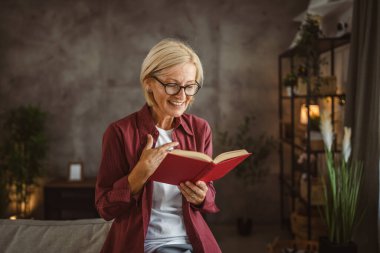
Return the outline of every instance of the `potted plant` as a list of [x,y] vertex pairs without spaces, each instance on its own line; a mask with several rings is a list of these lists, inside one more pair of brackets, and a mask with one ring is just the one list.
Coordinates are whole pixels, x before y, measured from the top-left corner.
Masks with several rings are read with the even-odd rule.
[[2,130],[3,138],[0,153],[3,170],[2,172],[5,177],[7,189],[12,202],[15,206],[14,211],[16,216],[23,218],[30,216],[29,204],[31,195],[33,192],[33,188],[36,184],[37,177],[41,175],[42,163],[46,153],[47,145],[45,131],[46,113],[42,111],[37,107],[29,106],[21,106],[6,113]]
[[362,181],[362,175],[363,167],[361,162],[357,162],[350,159],[351,149],[350,139],[352,129],[345,127],[342,148],[342,159],[336,161],[332,152],[333,134],[330,114],[323,112],[321,118],[321,129],[325,146],[325,150],[327,166],[327,177],[324,186],[324,194],[325,204],[323,208],[323,214],[328,230],[328,237],[320,238],[320,253],[338,253],[342,252],[349,253],[357,253],[357,245],[352,241],[354,229],[358,225],[360,213],[358,207],[358,199]]
[[286,88],[286,92],[288,96],[292,96],[292,89],[294,92],[294,88],[297,84],[297,80],[298,78],[297,75],[293,72],[289,72],[285,77],[283,81],[283,83]]
[[302,59],[302,63],[299,67],[299,72],[302,71],[302,74],[299,73],[300,78],[297,85],[297,89],[300,95],[306,95],[307,91],[307,84],[309,84],[311,93],[316,94],[320,94],[322,90],[326,90],[329,92],[334,89],[324,87],[334,83],[336,91],[336,80],[332,77],[321,77],[320,68],[321,64],[323,64],[326,62],[320,58],[319,49],[319,39],[323,37],[323,34],[319,27],[319,16],[314,16],[307,13],[305,21],[301,25],[299,29],[300,31],[300,38],[297,42],[297,55]]
[[[253,153],[253,155],[240,164],[237,169],[233,170],[234,175],[240,180],[246,193],[251,192],[254,185],[267,174],[268,168],[263,165],[264,161],[270,154],[275,145],[274,139],[263,134],[256,137],[253,123],[255,119],[253,116],[245,116],[243,123],[237,126],[235,132],[222,131],[218,131],[218,143],[226,149],[229,150],[241,149],[243,148]],[[237,219],[237,228],[240,235],[246,236],[251,233],[252,225],[252,220],[248,215],[249,208],[248,206],[250,201],[246,201],[246,207],[242,216]]]

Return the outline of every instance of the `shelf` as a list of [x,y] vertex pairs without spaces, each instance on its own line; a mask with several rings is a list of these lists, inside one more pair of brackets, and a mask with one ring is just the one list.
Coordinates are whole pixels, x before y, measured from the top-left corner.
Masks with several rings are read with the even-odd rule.
[[[302,141],[298,139],[300,138],[296,138],[294,142],[294,146],[301,151],[307,152],[305,151],[307,151],[306,147],[299,143]],[[285,138],[280,138],[280,140],[281,142],[286,144],[291,145],[293,144],[291,139]],[[323,149],[311,149],[310,152],[315,154],[318,153],[325,153],[325,150]],[[336,149],[331,151],[334,153],[341,153],[341,151],[340,149]]]
[[[305,215],[308,219],[305,229],[307,230],[307,236],[310,240],[312,234],[311,217],[319,207],[315,204],[321,203],[314,200],[313,192],[309,192],[311,200],[307,199],[304,187],[302,197],[299,178],[302,173],[309,173],[310,176],[319,175],[322,161],[321,157],[325,154],[324,146],[320,136],[313,135],[311,131],[311,124],[307,132],[307,126],[300,127],[299,117],[297,115],[300,104],[305,103],[309,103],[314,100],[329,98],[331,101],[331,112],[334,120],[336,108],[335,103],[339,102],[343,104],[346,97],[344,92],[324,94],[309,93],[304,95],[287,93],[283,85],[285,57],[291,62],[286,62],[286,66],[290,65],[290,71],[295,73],[295,64],[299,62],[295,58],[302,57],[299,53],[301,48],[296,46],[283,52],[278,56],[279,64],[278,73],[279,71],[279,93],[278,104],[279,108],[280,164],[280,176],[281,180],[280,205],[281,218],[284,223],[286,220],[287,208],[286,201],[289,196],[291,205],[291,212],[299,208],[303,210]],[[350,33],[343,36],[332,38],[322,38],[318,39],[316,49],[319,54],[328,53],[331,58],[330,71],[331,76],[335,76],[335,48],[341,47],[350,43]],[[341,146],[335,139],[333,146],[333,153],[341,153]],[[297,163],[299,153],[305,153],[307,159],[303,161],[302,165]],[[311,181],[303,182],[303,187],[306,185],[306,190],[313,190],[311,185],[307,185]],[[342,65],[347,63],[338,61]],[[311,160],[312,156],[315,156],[315,160]],[[311,86],[310,81],[307,85]],[[312,138],[319,140],[310,140]]]
[[[301,145],[302,144],[299,144],[300,141],[295,140],[294,143],[294,147],[300,150],[301,151],[307,152],[307,148],[306,147]],[[292,141],[291,139],[281,138],[280,141],[289,145],[293,145]],[[318,153],[325,153],[325,150],[323,149],[318,149],[314,150],[310,150],[310,152],[315,154]],[[338,151],[332,151],[335,152],[340,152]]]
[[337,98],[345,98],[346,95],[343,93],[341,94],[333,94],[317,95],[308,95],[310,96],[304,95],[294,95],[293,97],[284,95],[281,96],[281,99],[293,99],[291,98],[298,99],[306,99],[307,97],[312,98],[324,98],[328,97]]
[[[288,189],[293,197],[297,198],[300,202],[306,206],[308,205],[308,201],[302,197],[300,193],[298,188],[297,187],[293,187],[291,186],[291,182],[289,182],[289,179],[284,179],[283,182],[284,186]],[[324,205],[317,205],[316,206],[315,204],[310,206],[316,208]]]
[[[320,38],[318,42],[318,50],[320,54],[324,53],[335,48],[336,48],[349,44],[351,35],[350,34],[346,34],[341,37],[337,38]],[[298,49],[299,48],[296,47],[289,49],[284,52],[279,56],[283,58],[286,57],[291,57],[297,54]]]

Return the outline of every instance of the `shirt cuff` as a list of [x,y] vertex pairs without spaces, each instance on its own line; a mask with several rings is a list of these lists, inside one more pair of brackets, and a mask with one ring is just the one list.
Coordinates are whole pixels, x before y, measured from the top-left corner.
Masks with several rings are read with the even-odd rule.
[[125,202],[131,202],[131,200],[134,200],[137,204],[141,196],[142,191],[138,192],[140,193],[132,194],[129,183],[128,179],[128,175],[127,175],[114,182],[113,187],[113,191],[115,195],[115,198],[120,199],[120,201]]

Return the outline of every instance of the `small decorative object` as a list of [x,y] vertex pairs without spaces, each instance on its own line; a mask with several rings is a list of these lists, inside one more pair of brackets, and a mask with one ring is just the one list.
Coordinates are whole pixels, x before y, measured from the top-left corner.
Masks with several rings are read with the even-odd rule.
[[81,162],[72,162],[70,163],[69,164],[69,173],[68,180],[71,181],[82,181],[83,179],[83,163]]
[[310,122],[312,130],[319,130],[319,126],[320,114],[319,105],[311,104],[308,107],[306,104],[302,104],[301,108],[300,119],[300,123],[304,125],[307,125],[308,123],[308,110],[309,112],[309,114]]
[[320,77],[320,84],[318,85],[316,85],[316,79],[312,80],[312,83],[314,83],[314,91],[316,91],[316,93],[322,95],[335,94],[337,90],[337,80],[336,76],[323,76],[325,77]]
[[305,128],[308,124],[308,108],[309,108],[310,132],[309,136],[310,140],[310,146],[312,150],[323,150],[324,147],[321,133],[320,132],[319,126],[320,122],[320,112],[319,105],[313,104],[309,105],[309,107],[305,104],[302,104],[301,108],[300,117],[300,123],[304,126],[301,128],[304,132],[304,136],[303,141],[305,145],[307,145],[306,140],[307,142],[307,133]]
[[286,91],[288,96],[292,96],[292,88],[294,93],[294,88],[297,84],[297,78],[298,78],[296,74],[292,72],[287,74],[283,81],[284,86],[286,87]]
[[348,32],[348,26],[347,22],[339,22],[337,25],[337,30],[336,37],[340,37],[346,35]]
[[344,134],[342,148],[342,157],[341,161],[336,161],[332,152],[333,135],[331,117],[327,112],[323,112],[321,118],[321,129],[325,146],[325,150],[327,167],[327,177],[324,186],[324,194],[325,204],[323,208],[323,216],[328,228],[328,238],[320,238],[320,253],[334,253],[338,252],[353,253],[357,253],[357,246],[352,240],[354,229],[358,224],[359,220],[358,216],[364,213],[358,211],[358,199],[361,187],[362,181],[363,163],[350,160],[351,150],[351,145],[350,141],[351,135],[351,128],[344,127]]

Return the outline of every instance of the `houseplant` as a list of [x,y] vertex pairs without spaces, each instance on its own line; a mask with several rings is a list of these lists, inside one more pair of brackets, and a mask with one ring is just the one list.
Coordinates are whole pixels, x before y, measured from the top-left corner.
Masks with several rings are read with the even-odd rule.
[[[275,145],[274,139],[263,134],[256,136],[254,126],[255,117],[253,116],[245,116],[241,124],[236,126],[236,131],[232,132],[226,131],[218,131],[217,136],[218,140],[217,141],[220,147],[224,147],[225,151],[239,149],[245,149],[254,154],[237,167],[233,172],[237,179],[241,180],[244,189],[246,193],[251,192],[254,185],[268,173],[268,168],[262,164],[264,164],[265,159],[267,159]],[[248,214],[249,206],[250,201],[246,201],[246,207],[242,216],[238,218],[237,223],[238,231],[240,235],[248,235],[251,233],[252,221]]]
[[321,118],[321,129],[323,138],[325,145],[325,149],[327,168],[327,177],[324,186],[324,194],[325,204],[323,210],[323,214],[328,230],[328,238],[320,238],[320,253],[336,253],[340,252],[351,253],[356,253],[357,249],[356,245],[352,240],[354,229],[358,225],[360,212],[358,206],[358,199],[362,181],[362,175],[363,167],[362,163],[350,159],[351,149],[350,139],[351,137],[351,129],[345,127],[342,148],[342,157],[339,162],[334,157],[332,149],[333,137],[333,133],[330,115],[323,111]]
[[37,107],[29,106],[21,106],[6,113],[4,119],[2,130],[3,135],[0,152],[3,170],[3,176],[5,176],[6,184],[9,194],[11,202],[15,204],[14,211],[16,216],[21,217],[26,217],[30,214],[29,205],[31,195],[33,192],[33,188],[36,184],[37,177],[41,175],[41,171],[47,148],[47,143],[45,131],[46,113],[42,111]]
[[301,25],[299,29],[300,33],[300,37],[297,43],[297,56],[302,60],[298,71],[302,70],[302,74],[299,72],[299,80],[297,89],[300,95],[306,95],[307,91],[307,84],[310,84],[310,93],[317,94],[332,93],[336,91],[336,77],[322,77],[320,69],[321,65],[326,63],[326,61],[320,57],[319,39],[325,37],[319,27],[319,16],[307,14],[305,21]]

